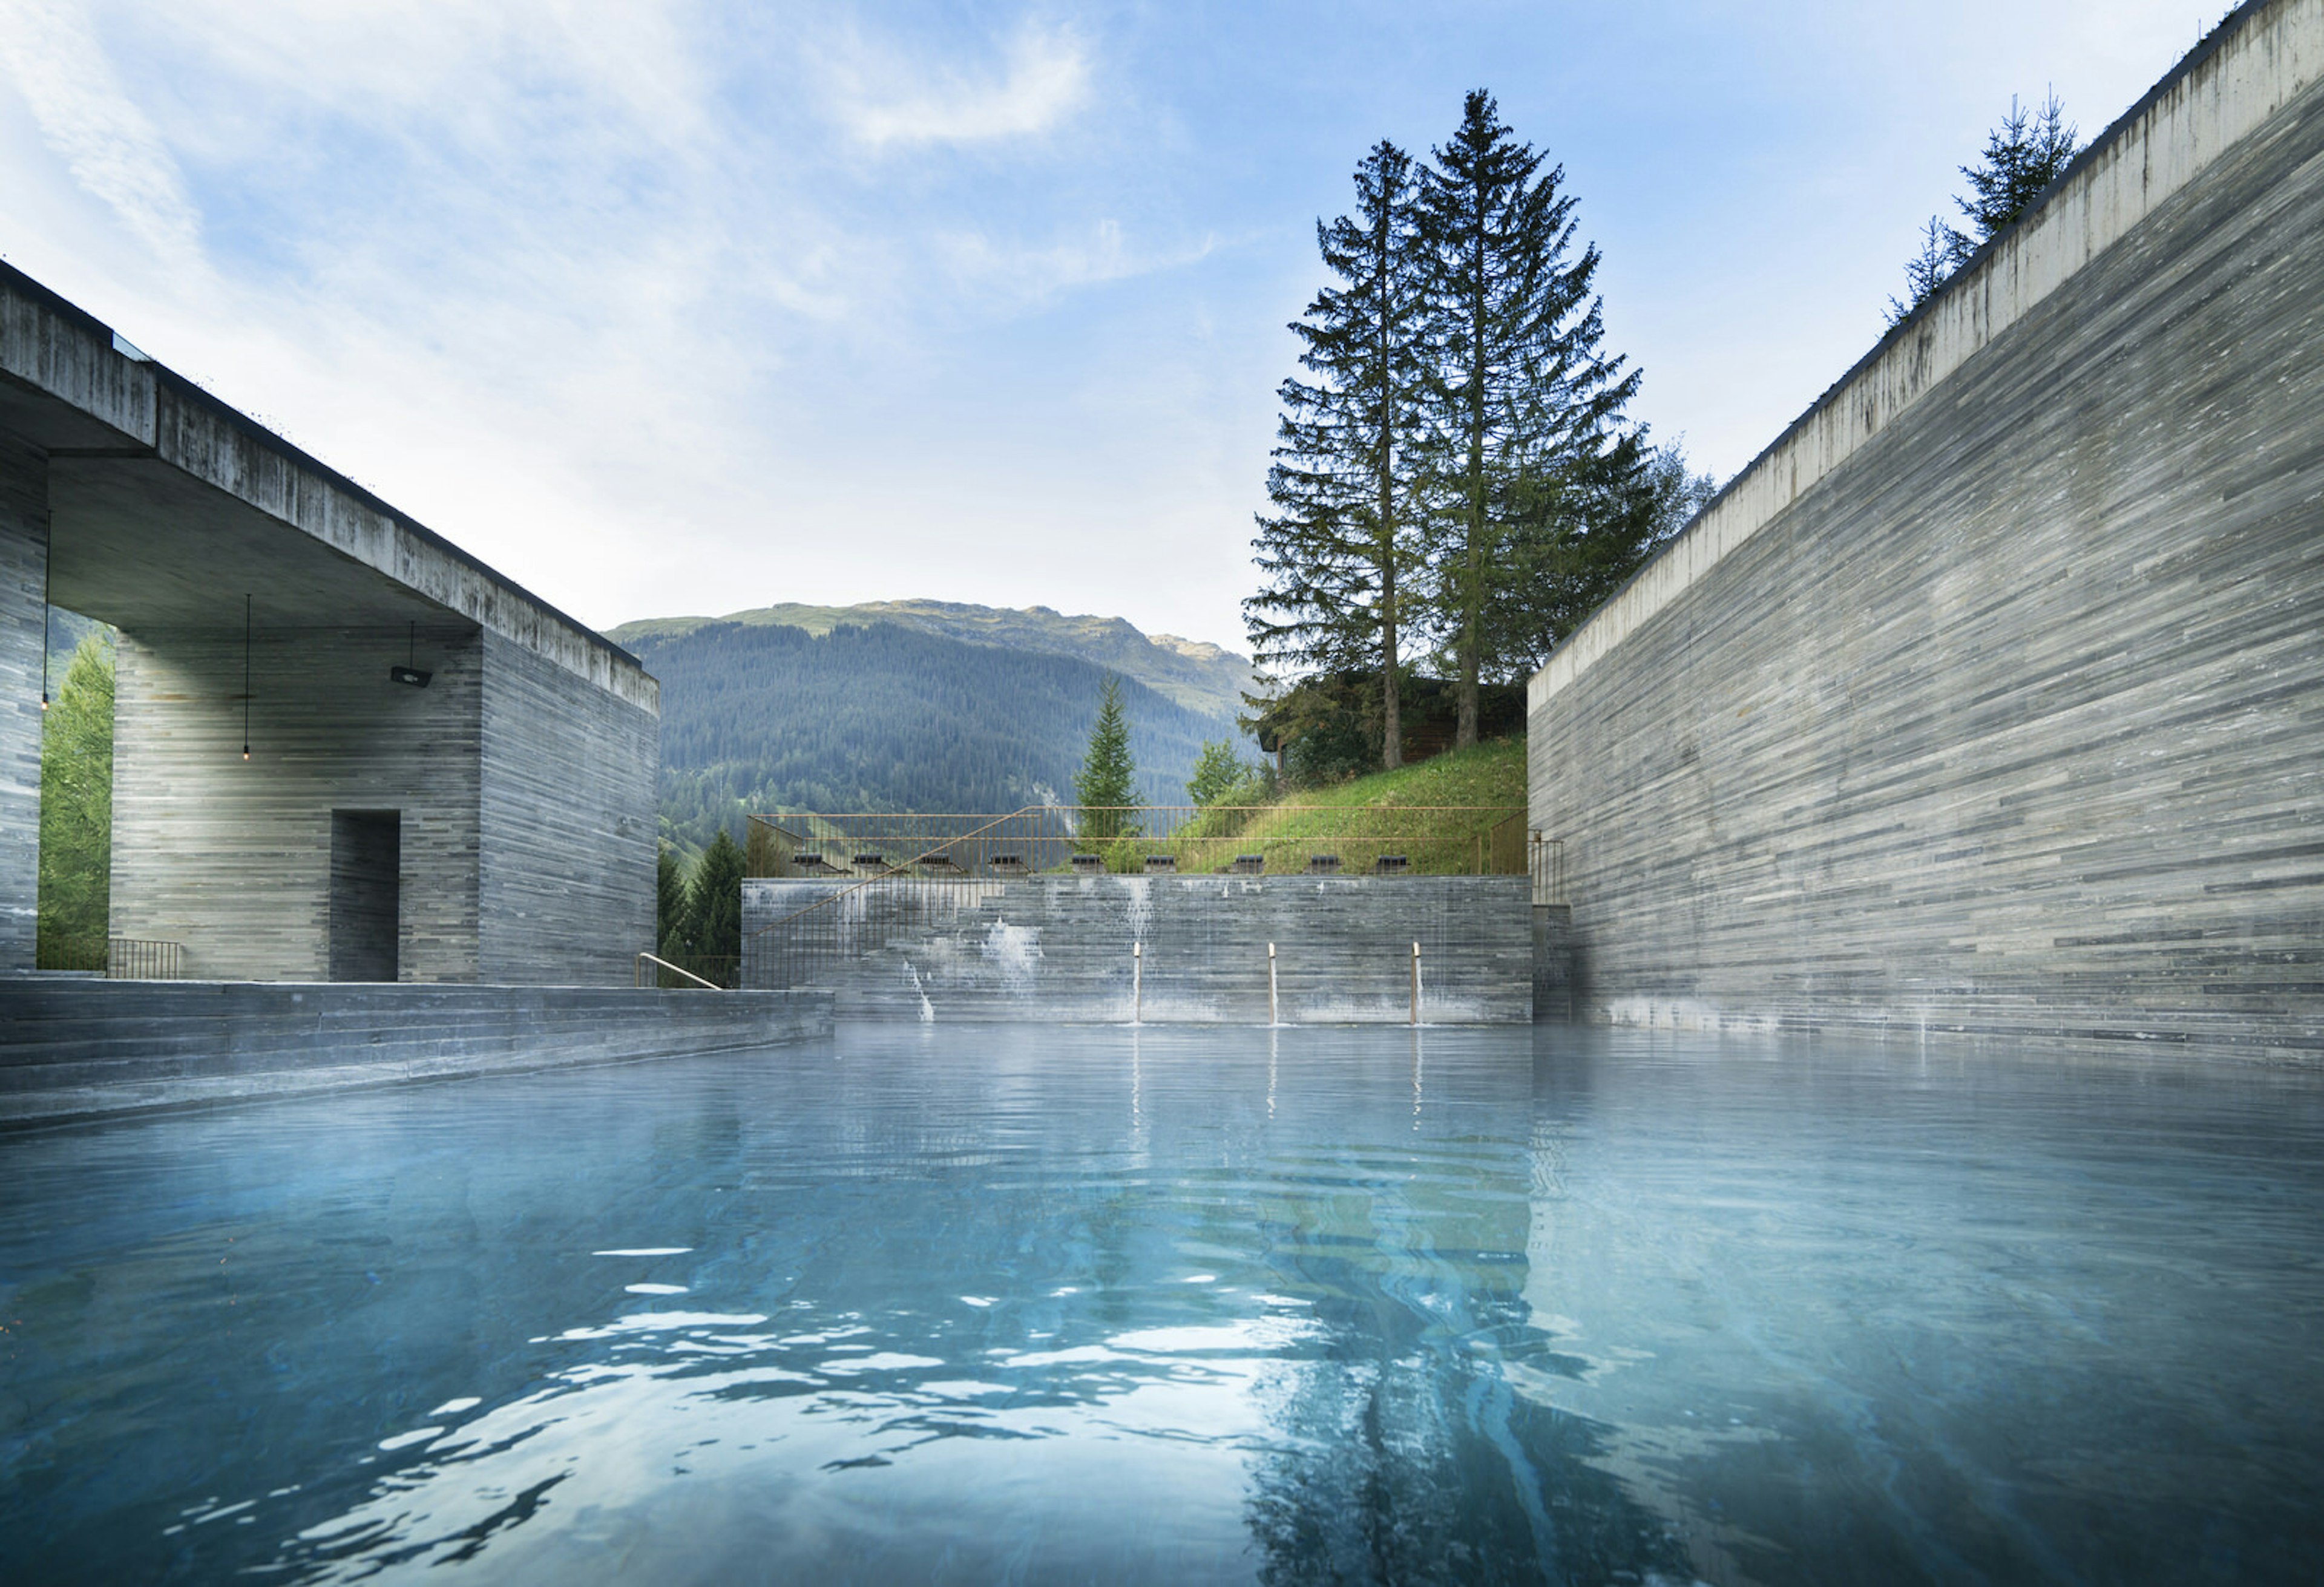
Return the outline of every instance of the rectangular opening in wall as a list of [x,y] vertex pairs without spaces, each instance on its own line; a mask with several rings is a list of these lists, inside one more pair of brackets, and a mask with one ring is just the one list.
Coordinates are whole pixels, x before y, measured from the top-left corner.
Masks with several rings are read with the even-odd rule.
[[329,975],[333,982],[393,982],[399,977],[401,813],[397,811],[333,810],[329,913]]

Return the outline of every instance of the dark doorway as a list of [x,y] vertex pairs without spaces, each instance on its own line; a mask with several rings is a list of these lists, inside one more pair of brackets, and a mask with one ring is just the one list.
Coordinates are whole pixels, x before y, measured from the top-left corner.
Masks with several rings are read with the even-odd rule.
[[335,982],[393,982],[399,977],[401,812],[336,810],[332,813],[329,916],[329,978]]

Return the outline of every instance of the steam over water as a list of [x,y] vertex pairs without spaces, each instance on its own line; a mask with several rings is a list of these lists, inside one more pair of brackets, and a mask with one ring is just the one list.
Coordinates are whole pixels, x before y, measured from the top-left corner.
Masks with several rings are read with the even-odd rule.
[[544,1582],[1876,1582],[2310,1580],[2324,1538],[2324,1087],[2317,1075],[2100,1062],[2052,1055],[1507,1030],[899,1028],[846,1030],[834,1046],[295,1101],[0,1139],[0,1579]]

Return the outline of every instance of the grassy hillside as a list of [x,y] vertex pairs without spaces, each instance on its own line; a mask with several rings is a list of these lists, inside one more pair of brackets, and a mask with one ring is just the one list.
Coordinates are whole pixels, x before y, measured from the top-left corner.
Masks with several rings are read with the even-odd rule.
[[1338,853],[1348,868],[1365,869],[1379,853],[1405,853],[1416,871],[1443,875],[1483,869],[1520,870],[1524,867],[1525,741],[1515,737],[1320,790],[1297,792],[1257,812],[1211,812],[1152,852],[1178,852],[1182,869],[1217,870],[1239,853],[1264,853],[1269,872],[1303,868],[1310,853]]
[[613,628],[607,637],[630,648],[678,639],[719,622],[753,628],[779,626],[798,628],[821,638],[840,627],[887,624],[962,642],[1009,650],[1066,656],[1095,665],[1154,691],[1180,707],[1205,716],[1231,717],[1242,709],[1240,695],[1251,682],[1249,660],[1219,646],[1163,635],[1148,636],[1120,618],[1063,614],[1043,606],[1015,610],[925,600],[907,600],[842,607],[784,603],[732,613],[720,619],[693,616],[641,619]]

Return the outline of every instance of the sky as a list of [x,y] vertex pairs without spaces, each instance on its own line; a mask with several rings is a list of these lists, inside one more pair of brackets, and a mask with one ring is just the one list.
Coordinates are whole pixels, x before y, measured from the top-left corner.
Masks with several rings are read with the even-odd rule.
[[2088,138],[2128,107],[2224,10],[2224,0],[1944,0],[1941,3],[1496,3],[780,5],[649,0],[0,0],[0,255],[176,369],[587,624],[808,601],[926,598],[1123,616],[1140,628],[1244,647],[1240,607],[1295,320],[1323,283],[1314,227],[1351,206],[1354,163],[1383,136],[1418,154],[1451,136],[1470,88],[1492,90],[1510,127],[1562,165],[1583,236],[1600,244],[1607,345],[1645,372],[1633,416],[1724,482],[1877,342],[1904,261],[2010,101],[2055,91]]

